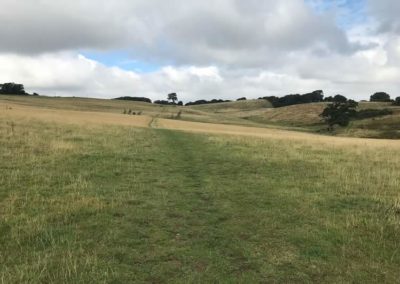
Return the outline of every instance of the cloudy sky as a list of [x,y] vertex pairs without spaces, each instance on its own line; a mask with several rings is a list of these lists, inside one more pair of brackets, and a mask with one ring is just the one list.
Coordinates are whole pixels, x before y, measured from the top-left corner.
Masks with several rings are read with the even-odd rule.
[[367,99],[374,91],[387,91],[394,97],[400,95],[400,0],[161,0],[0,0],[0,82],[22,82],[28,91],[47,95],[110,98],[120,96],[145,96],[154,99],[162,99],[170,92],[177,92],[180,99],[187,101],[197,99],[255,97],[306,92],[322,88],[326,95],[342,94],[355,99]]

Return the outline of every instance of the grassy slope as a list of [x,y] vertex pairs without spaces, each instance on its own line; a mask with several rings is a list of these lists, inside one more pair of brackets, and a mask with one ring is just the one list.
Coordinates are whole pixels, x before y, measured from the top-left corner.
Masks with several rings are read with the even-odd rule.
[[114,100],[90,99],[86,98],[64,98],[44,97],[10,96],[0,95],[0,104],[11,106],[16,106],[37,107],[49,109],[71,110],[76,111],[103,112],[120,114],[130,109],[134,112],[140,112],[144,115],[165,118],[173,118],[181,111],[181,120],[204,122],[216,122],[226,124],[234,124],[252,126],[263,126],[254,122],[245,120],[234,116],[222,113],[216,113],[194,108],[174,106],[167,106],[152,104],[141,102]]
[[[250,126],[256,127],[279,128],[308,132],[325,131],[326,128],[319,115],[327,103],[304,104],[272,109],[270,103],[264,100],[253,100],[225,103],[210,104],[188,107],[163,106],[139,102],[75,98],[24,97],[1,95],[0,104],[6,105],[29,106],[51,109],[56,109],[80,111],[101,112],[120,114],[126,109],[130,109],[135,112],[140,112],[144,115],[163,118],[173,118],[181,111],[181,120],[200,122]],[[341,136],[380,138],[400,138],[400,107],[394,107],[387,103],[374,103],[362,102],[359,109],[377,109],[388,108],[394,110],[394,115],[379,118],[375,118],[352,122],[348,128],[339,128],[335,134]]]
[[[261,106],[247,109],[237,109],[228,114],[237,118],[244,119],[257,123],[261,125],[265,125],[302,131],[319,131],[326,128],[322,121],[320,116],[327,103],[315,103],[311,104],[304,104],[278,108],[266,108]],[[361,102],[358,109],[392,109],[393,115],[375,118],[366,119],[352,122],[348,128],[340,128],[336,131],[336,135],[345,136],[380,138],[400,138],[400,107],[393,106],[389,103],[379,103]],[[210,112],[211,109],[204,108]]]
[[239,112],[257,110],[265,108],[271,108],[272,106],[268,101],[264,100],[247,100],[245,101],[240,101],[221,103],[208,104],[192,106],[193,109],[197,109],[209,112],[222,113],[235,113]]
[[41,283],[82,282],[92,283],[160,282],[167,283],[242,282],[246,283],[263,282],[395,282],[399,279],[400,249],[399,160],[398,149],[376,147],[366,150],[355,146],[331,147],[307,140],[300,141],[189,134],[167,130],[130,128],[126,127],[76,126],[0,117],[0,279],[5,283]]

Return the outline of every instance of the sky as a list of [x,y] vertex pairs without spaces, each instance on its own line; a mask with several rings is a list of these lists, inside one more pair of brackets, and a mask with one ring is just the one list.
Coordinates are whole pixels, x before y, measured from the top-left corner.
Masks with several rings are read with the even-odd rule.
[[202,99],[235,99],[240,97],[255,98],[273,95],[280,96],[322,89],[326,96],[341,94],[357,100],[368,99],[374,92],[385,91],[395,97],[400,96],[400,0],[167,0],[26,0],[22,1],[0,0],[0,83],[7,82],[23,83],[28,91],[50,96],[70,96],[104,98],[113,98],[121,96],[137,96],[165,100],[168,93],[177,92],[179,99],[185,102]]

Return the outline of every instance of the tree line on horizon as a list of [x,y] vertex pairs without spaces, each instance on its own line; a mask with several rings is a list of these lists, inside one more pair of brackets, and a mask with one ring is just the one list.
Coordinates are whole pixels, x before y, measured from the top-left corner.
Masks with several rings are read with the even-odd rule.
[[[352,101],[344,96],[339,94],[334,96],[324,97],[324,92],[321,90],[317,90],[312,92],[304,94],[292,94],[281,97],[273,96],[260,97],[259,99],[266,100],[270,102],[274,108],[276,108],[300,104],[324,102],[328,102],[332,103],[337,102],[342,103]],[[176,93],[172,93],[167,95],[167,100],[157,100],[152,103],[151,99],[140,97],[127,97],[115,98],[118,100],[123,100],[140,101],[157,104],[164,105],[176,105],[183,106],[182,101],[178,101],[177,95]],[[400,97],[398,97],[394,100],[391,99],[390,95],[384,92],[378,92],[370,96],[370,102],[391,102],[395,105],[400,105]],[[186,103],[185,106],[190,106],[199,105],[220,103],[233,102],[233,100],[214,99],[208,100],[201,99],[191,102]],[[244,97],[238,99],[235,101],[244,101],[248,100]]]
[[[350,100],[344,96],[339,94],[334,96],[324,97],[324,92],[321,90],[317,90],[312,92],[304,94],[291,94],[280,97],[274,96],[268,96],[257,98],[269,101],[275,109],[276,108],[299,104],[315,103],[322,102],[346,102]],[[179,102],[177,93],[171,93],[167,95],[167,100],[155,100],[154,103],[151,99],[144,97],[135,97],[127,96],[115,98],[115,100],[137,101],[165,105],[189,106],[198,105],[219,103],[232,102],[232,100],[215,99],[207,100],[202,99],[184,104],[181,100]],[[6,83],[0,84],[0,94],[7,95],[30,95],[25,90],[24,85],[10,82],[11,83]],[[391,102],[395,105],[400,106],[400,96],[392,100],[389,94],[385,92],[377,92],[370,96],[370,102]],[[239,101],[243,101],[247,100],[244,96],[236,100]],[[37,93],[33,93],[34,97],[39,95]]]

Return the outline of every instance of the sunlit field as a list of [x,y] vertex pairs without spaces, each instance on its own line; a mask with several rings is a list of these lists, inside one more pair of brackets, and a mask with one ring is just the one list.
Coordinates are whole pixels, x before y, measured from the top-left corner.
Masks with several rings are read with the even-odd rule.
[[0,113],[0,283],[127,283],[131,282],[170,283],[204,283],[315,282],[394,283],[400,279],[400,145],[397,141],[338,138],[285,131],[204,124],[111,114],[55,111],[53,116],[45,111],[33,113],[3,108]]

